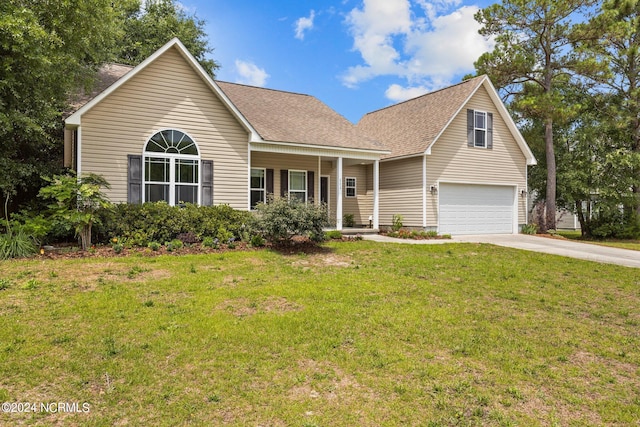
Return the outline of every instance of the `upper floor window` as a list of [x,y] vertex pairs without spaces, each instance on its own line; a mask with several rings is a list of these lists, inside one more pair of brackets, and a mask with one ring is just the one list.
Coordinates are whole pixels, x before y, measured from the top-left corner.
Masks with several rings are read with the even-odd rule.
[[197,145],[186,133],[177,130],[171,129],[161,131],[153,135],[146,144],[143,156],[144,171],[143,178],[143,201],[148,202],[165,201],[172,206],[182,203],[199,203],[200,185],[200,157]]
[[489,112],[480,111],[469,109],[467,111],[467,145],[470,147],[493,149],[493,114]]
[[487,121],[485,112],[475,111],[474,123],[474,147],[486,147],[486,141]]

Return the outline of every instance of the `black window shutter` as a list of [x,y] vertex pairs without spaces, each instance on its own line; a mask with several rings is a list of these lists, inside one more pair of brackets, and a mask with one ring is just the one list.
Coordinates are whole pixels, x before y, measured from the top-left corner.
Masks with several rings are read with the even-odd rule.
[[281,197],[285,197],[287,195],[288,191],[288,170],[282,170],[280,171],[281,177],[281,183],[280,188],[281,186],[281,191],[280,193]]
[[201,206],[211,206],[213,203],[213,160],[201,160]]
[[491,113],[487,113],[487,146],[488,150],[493,148],[493,114]]
[[138,204],[142,203],[142,155],[128,155],[128,174],[127,183],[128,187],[127,196],[127,202],[133,204]]
[[307,174],[307,200],[313,200],[315,196],[314,195],[315,184],[314,175],[314,171],[308,171]]
[[272,169],[266,169],[266,177],[265,188],[267,196],[274,193],[274,170]]
[[467,109],[467,142],[469,147],[473,147],[474,145],[474,128],[475,130],[474,121],[474,110],[470,109]]

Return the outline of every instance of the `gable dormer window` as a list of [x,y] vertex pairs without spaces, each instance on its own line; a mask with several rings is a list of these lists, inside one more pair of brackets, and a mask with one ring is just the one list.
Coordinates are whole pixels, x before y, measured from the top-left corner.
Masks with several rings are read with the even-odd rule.
[[468,109],[467,112],[467,142],[469,147],[493,149],[493,113]]

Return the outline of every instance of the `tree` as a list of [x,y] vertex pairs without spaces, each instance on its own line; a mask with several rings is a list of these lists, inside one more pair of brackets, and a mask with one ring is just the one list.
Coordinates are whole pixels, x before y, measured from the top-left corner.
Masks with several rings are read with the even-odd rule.
[[121,42],[119,42],[115,53],[115,61],[125,64],[137,65],[174,37],[178,37],[189,51],[198,60],[205,70],[212,76],[219,65],[211,59],[207,59],[206,55],[213,51],[209,46],[204,29],[205,22],[194,15],[188,15],[175,0],[146,0],[143,9],[140,0],[130,0],[122,7],[124,36]]
[[41,189],[39,195],[44,199],[53,201],[49,204],[50,214],[54,219],[65,223],[74,228],[76,235],[80,237],[82,249],[87,250],[91,245],[92,226],[101,220],[98,211],[102,209],[108,209],[111,205],[106,196],[102,191],[102,187],[109,188],[107,181],[101,176],[92,174],[79,178],[72,174],[70,175],[59,175],[45,179],[52,184]]
[[8,197],[22,201],[33,199],[42,183],[40,176],[54,173],[62,168],[61,153],[62,128],[61,115],[71,91],[90,82],[96,67],[107,59],[119,32],[115,26],[117,16],[109,0],[28,1],[24,0],[3,0],[0,4],[0,139],[2,143],[0,150],[0,196],[3,201]]
[[[593,79],[600,87],[601,91],[608,94],[607,108],[601,110],[606,114],[605,118],[619,131],[616,137],[624,144],[624,148],[633,157],[640,157],[640,2],[636,0],[608,0],[603,3],[601,12],[593,17],[588,24],[582,25],[582,30],[585,36],[578,47],[589,54],[595,53],[609,72]],[[636,197],[631,200],[631,208],[640,216],[640,168],[631,166],[638,163],[638,159],[629,159],[631,163],[624,162],[630,166],[628,172],[629,178],[634,178],[630,184]]]
[[592,5],[592,0],[504,0],[499,4],[494,4],[476,13],[476,19],[483,27],[480,32],[484,36],[495,37],[496,49],[481,56],[475,65],[478,72],[488,74],[496,86],[501,89],[507,98],[512,97],[512,108],[524,120],[538,119],[543,123],[546,171],[545,202],[546,214],[541,227],[542,231],[555,228],[557,167],[554,140],[554,123],[565,122],[576,114],[576,109],[565,101],[556,86],[570,84],[573,75],[593,65],[591,61],[583,59],[571,49],[577,35],[574,19]]

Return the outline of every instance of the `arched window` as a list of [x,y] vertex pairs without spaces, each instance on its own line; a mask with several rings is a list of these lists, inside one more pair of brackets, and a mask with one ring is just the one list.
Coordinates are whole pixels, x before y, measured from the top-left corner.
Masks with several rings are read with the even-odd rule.
[[161,131],[152,136],[146,144],[143,156],[144,168],[143,182],[144,194],[143,201],[148,202],[165,201],[171,205],[177,205],[181,203],[199,203],[200,185],[199,173],[201,160],[196,143],[186,133],[173,129]]

